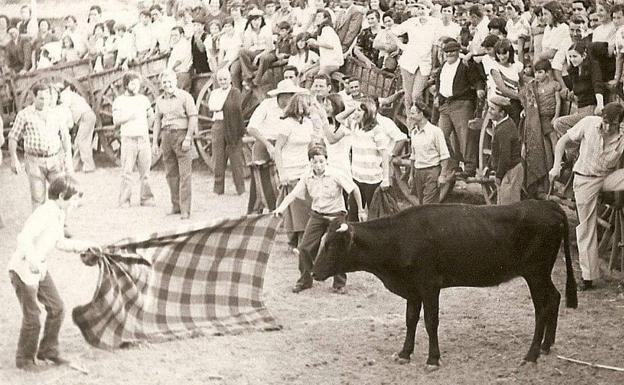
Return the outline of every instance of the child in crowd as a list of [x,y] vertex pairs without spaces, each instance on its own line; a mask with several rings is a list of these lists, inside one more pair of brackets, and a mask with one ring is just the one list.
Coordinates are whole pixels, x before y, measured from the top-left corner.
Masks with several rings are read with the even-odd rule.
[[64,62],[69,62],[76,61],[80,59],[79,53],[75,46],[74,42],[71,36],[66,35],[62,38],[61,61]]
[[546,193],[549,187],[547,174],[552,166],[554,151],[557,139],[553,126],[554,121],[560,116],[561,107],[560,84],[552,78],[552,68],[549,60],[541,59],[534,64],[534,71],[535,79],[530,80],[523,89],[521,96],[525,111],[525,120],[523,136],[523,140],[525,151],[523,157],[526,163],[526,184],[529,194],[533,196],[538,193]]
[[520,202],[524,171],[521,156],[521,144],[516,125],[508,113],[511,104],[508,98],[498,95],[491,95],[488,100],[490,116],[494,124],[494,133],[492,141],[492,152],[490,160],[490,169],[495,170],[495,181],[497,188],[497,205],[505,205]]
[[[299,181],[294,188],[284,199],[274,211],[275,216],[285,212],[289,205],[297,199],[305,200],[308,194],[312,200],[310,217],[308,221],[302,238],[296,252],[299,257],[299,268],[301,275],[292,291],[296,293],[311,288],[313,283],[311,274],[314,260],[318,252],[321,240],[327,229],[330,222],[335,219],[346,219],[346,209],[343,197],[343,191],[348,194],[352,193],[357,203],[359,221],[365,221],[367,217],[362,205],[362,198],[358,188],[353,181],[341,172],[337,170],[327,166],[327,153],[323,145],[314,145],[307,151],[310,164],[310,169]],[[340,294],[345,294],[346,275],[334,276],[333,291]]]
[[214,19],[209,22],[208,27],[208,32],[209,32],[204,41],[207,59],[212,72],[216,73],[221,66],[221,62],[219,59],[220,42],[221,34],[221,23],[218,19]]

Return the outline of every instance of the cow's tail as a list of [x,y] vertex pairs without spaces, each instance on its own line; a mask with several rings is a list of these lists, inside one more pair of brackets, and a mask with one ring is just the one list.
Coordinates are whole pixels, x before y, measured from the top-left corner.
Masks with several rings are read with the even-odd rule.
[[565,259],[566,273],[566,290],[565,294],[566,298],[566,307],[571,308],[577,308],[578,304],[577,293],[577,287],[574,275],[574,271],[570,252],[569,225],[567,215],[562,210],[563,220],[563,242]]

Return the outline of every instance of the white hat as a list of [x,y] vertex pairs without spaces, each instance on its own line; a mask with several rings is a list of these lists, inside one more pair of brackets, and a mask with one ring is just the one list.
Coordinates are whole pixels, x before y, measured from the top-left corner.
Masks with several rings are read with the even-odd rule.
[[277,85],[276,89],[268,91],[267,94],[272,97],[282,94],[290,93],[295,94],[309,94],[309,91],[305,88],[300,87],[294,84],[293,80],[285,79],[280,81]]

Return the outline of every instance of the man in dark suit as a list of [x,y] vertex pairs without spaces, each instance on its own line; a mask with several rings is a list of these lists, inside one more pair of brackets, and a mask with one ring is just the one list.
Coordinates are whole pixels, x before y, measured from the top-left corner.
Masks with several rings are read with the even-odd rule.
[[[451,153],[451,161],[448,168],[452,170],[458,168],[460,159],[464,161],[464,173],[468,176],[474,176],[477,165],[477,145],[470,138],[469,126],[468,121],[474,118],[476,97],[481,99],[485,98],[484,84],[473,64],[467,65],[459,59],[460,44],[455,39],[448,39],[443,46],[445,61],[436,77],[436,97],[434,102],[439,106],[439,115],[438,126],[443,132],[449,149]],[[451,137],[454,132],[458,142],[456,146],[451,146]]]
[[346,52],[351,46],[359,34],[361,30],[363,19],[363,13],[353,4],[353,0],[341,0],[342,12],[338,12],[336,16],[335,29],[340,39],[343,52]]
[[20,35],[18,29],[14,27],[11,27],[8,32],[11,38],[5,49],[8,67],[15,73],[24,73],[32,69],[32,61],[31,57],[32,51],[32,46],[28,38]]

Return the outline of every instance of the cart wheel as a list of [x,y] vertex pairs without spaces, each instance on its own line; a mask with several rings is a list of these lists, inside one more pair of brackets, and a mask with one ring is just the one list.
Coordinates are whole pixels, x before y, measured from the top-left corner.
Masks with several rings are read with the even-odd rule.
[[[489,115],[487,115],[484,120],[480,133],[479,144],[479,167],[478,174],[483,176],[483,172],[489,162],[491,156],[491,152],[493,133],[493,129]],[[496,204],[497,200],[497,191],[495,183],[489,182],[485,182],[481,184],[483,198],[488,205]]]
[[18,111],[33,103],[35,96],[32,91],[35,86],[43,84],[48,85],[59,83],[72,86],[78,94],[84,98],[88,102],[90,102],[89,94],[81,84],[76,80],[60,73],[43,73],[36,76],[21,90],[16,90],[17,94],[16,96],[17,102],[16,106]]
[[198,132],[195,134],[194,139],[197,150],[210,172],[214,172],[214,163],[212,149],[212,139],[211,132],[212,124],[208,107],[208,101],[213,85],[213,78],[209,78],[203,86],[200,91],[196,100],[196,104],[198,112]]
[[[120,139],[118,127],[113,124],[112,113],[112,106],[114,99],[125,92],[123,85],[123,74],[116,77],[106,85],[98,97],[96,109],[100,124],[102,134],[99,133],[100,145],[104,152],[111,161],[120,166]],[[154,108],[156,100],[159,95],[159,88],[149,79],[136,72],[141,80],[141,86],[140,93],[146,96],[150,101],[153,109]],[[160,161],[161,153],[157,155],[152,155],[152,162],[151,166],[153,167]],[[151,127],[150,128],[150,144],[153,138]]]
[[411,189],[408,185],[409,174],[411,165],[409,159],[409,146],[407,141],[402,148],[401,153],[396,157],[392,159],[391,164],[393,174],[392,178],[393,182],[396,187],[395,191],[399,191],[404,199],[408,201],[412,205],[418,205],[420,204],[417,196],[413,195]]

